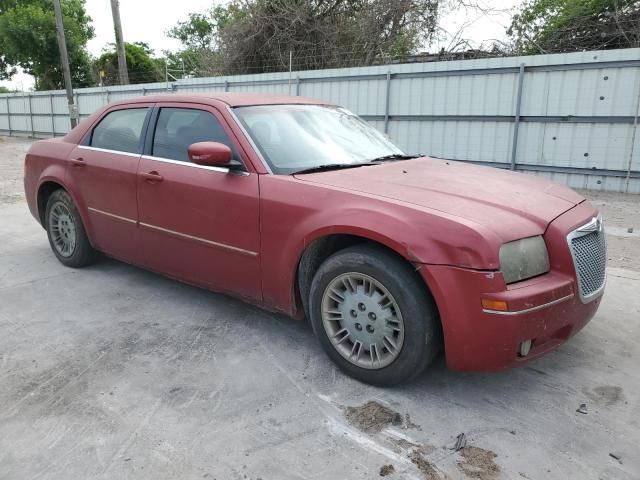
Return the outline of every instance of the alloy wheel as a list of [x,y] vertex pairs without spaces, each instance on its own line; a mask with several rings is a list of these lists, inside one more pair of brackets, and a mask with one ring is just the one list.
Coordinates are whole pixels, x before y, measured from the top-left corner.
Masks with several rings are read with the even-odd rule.
[[74,218],[68,207],[64,203],[59,201],[51,207],[49,215],[49,228],[54,247],[59,255],[66,258],[71,257],[75,251],[76,243],[76,227]]

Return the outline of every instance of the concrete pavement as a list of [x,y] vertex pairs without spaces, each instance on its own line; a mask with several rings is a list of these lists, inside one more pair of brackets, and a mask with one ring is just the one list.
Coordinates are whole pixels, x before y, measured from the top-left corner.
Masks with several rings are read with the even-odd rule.
[[[82,270],[71,270],[58,263],[50,251],[44,231],[29,214],[25,202],[0,205],[0,476],[4,479],[170,479],[338,479],[377,478],[383,465],[394,465],[388,478],[619,479],[640,479],[640,324],[640,272],[610,268],[606,295],[596,319],[558,351],[523,368],[496,374],[464,374],[447,371],[442,358],[415,383],[387,390],[366,386],[341,374],[324,355],[307,324],[262,311],[225,296],[212,294],[109,259]],[[379,432],[366,433],[346,419],[344,406],[361,406],[372,400],[400,414],[402,421],[383,424]],[[449,449],[463,431],[473,449],[456,453]],[[575,411],[584,402],[587,415]]]

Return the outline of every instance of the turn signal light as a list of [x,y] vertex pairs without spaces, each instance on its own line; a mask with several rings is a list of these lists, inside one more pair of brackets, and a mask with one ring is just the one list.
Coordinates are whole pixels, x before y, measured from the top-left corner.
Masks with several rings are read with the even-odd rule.
[[484,309],[498,311],[508,311],[508,305],[506,301],[502,300],[486,299],[482,299],[482,306]]

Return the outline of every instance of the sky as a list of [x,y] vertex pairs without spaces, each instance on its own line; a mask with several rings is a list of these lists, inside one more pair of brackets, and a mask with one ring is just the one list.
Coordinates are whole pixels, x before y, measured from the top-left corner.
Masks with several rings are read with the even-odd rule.
[[[179,42],[168,37],[165,32],[181,20],[186,20],[190,12],[203,12],[214,4],[225,3],[224,0],[120,0],[120,11],[125,41],[130,42],[142,41],[148,43],[158,56],[164,50],[177,50],[180,46]],[[434,52],[449,46],[452,37],[463,27],[463,37],[469,39],[474,47],[479,46],[483,41],[495,39],[504,40],[510,17],[509,9],[520,4],[522,0],[475,0],[478,4],[492,12],[486,13],[476,10],[458,10],[444,14],[441,19],[441,39],[428,49]],[[89,53],[98,57],[107,44],[115,41],[113,29],[110,0],[86,0],[86,11],[93,20],[95,36],[88,44]],[[33,88],[34,82],[31,76],[19,73],[10,81],[1,81],[0,85],[25,91]]]
[[[489,43],[494,40],[502,41],[506,40],[506,31],[510,23],[514,9],[521,4],[523,0],[475,0],[471,0],[466,3],[474,3],[480,8],[476,9],[466,8],[450,9],[443,14],[440,19],[440,33],[445,37],[431,46],[429,50],[435,52],[443,48],[447,49],[451,43],[451,39],[460,33],[462,37],[469,40],[471,48],[477,48],[484,42]],[[449,0],[451,4],[457,0]]]

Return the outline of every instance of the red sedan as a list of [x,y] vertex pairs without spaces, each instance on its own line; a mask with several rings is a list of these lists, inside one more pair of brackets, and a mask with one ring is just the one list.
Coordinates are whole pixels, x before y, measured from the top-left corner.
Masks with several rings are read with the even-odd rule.
[[342,370],[363,381],[380,385],[392,385],[418,375],[443,347],[450,369],[484,371],[506,368],[538,357],[563,344],[594,316],[605,288],[606,240],[599,213],[571,189],[536,177],[445,160],[406,155],[379,132],[345,109],[301,97],[228,94],[146,97],[109,104],[93,114],[63,138],[34,142],[25,159],[25,189],[31,213],[45,227],[54,254],[65,266],[82,267],[95,260],[96,251],[191,284],[240,297],[259,306],[309,320],[326,353]]

